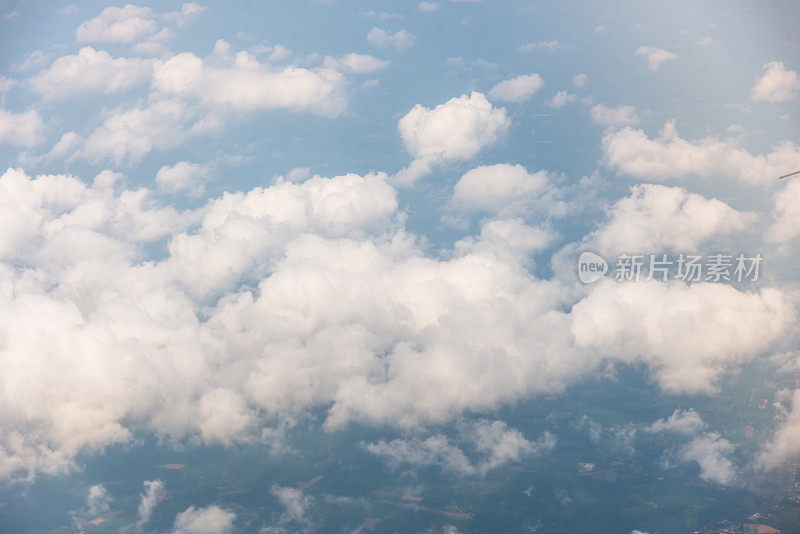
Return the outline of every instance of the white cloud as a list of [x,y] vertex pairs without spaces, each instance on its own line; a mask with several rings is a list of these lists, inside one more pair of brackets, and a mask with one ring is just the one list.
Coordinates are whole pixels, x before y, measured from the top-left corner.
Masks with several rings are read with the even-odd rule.
[[163,166],[157,171],[156,178],[156,182],[161,190],[172,193],[182,192],[186,192],[193,196],[198,196],[203,193],[204,189],[203,183],[208,176],[210,170],[203,166],[193,163],[185,161],[181,161],[171,166]]
[[542,41],[526,43],[519,47],[520,52],[529,53],[540,50],[544,50],[548,52],[553,53],[560,51],[570,51],[576,49],[574,45],[563,43],[557,40],[553,40],[549,41]]
[[732,140],[722,140],[712,137],[691,141],[681,138],[678,134],[673,120],[665,124],[658,138],[650,139],[643,131],[627,127],[620,130],[606,132],[603,136],[602,143],[605,164],[619,173],[642,179],[657,181],[675,180],[692,176],[708,177],[718,175],[738,180],[748,185],[771,183],[788,169],[800,168],[800,147],[786,141],[772,148],[772,152],[762,155],[754,155],[739,146]]
[[29,110],[25,112],[16,114],[0,108],[0,145],[7,144],[24,147],[32,147],[38,145],[43,142],[45,128],[41,117],[37,111],[33,110]]
[[370,73],[385,68],[389,63],[389,61],[382,60],[373,56],[353,53],[349,53],[337,59],[328,56],[325,60],[325,66],[332,68],[344,68],[352,72],[359,74]]
[[780,243],[784,243],[793,239],[800,235],[800,180],[796,179],[790,179],[785,185],[785,187],[776,193],[774,197],[774,205],[773,216],[775,221],[770,227],[766,235],[767,240]]
[[[769,347],[794,320],[793,313],[787,298],[777,289],[763,289],[758,292],[741,292],[727,285],[711,283],[684,284],[680,282],[663,283],[651,281],[618,284],[609,280],[598,282],[587,297],[574,306],[571,314],[573,321],[572,329],[578,347],[621,359],[639,358],[650,365],[662,389],[670,392],[709,393],[716,390],[718,381],[727,368],[749,360]],[[680,314],[666,313],[665,310],[681,310]]]
[[696,438],[682,448],[680,452],[681,460],[689,462],[697,462],[701,469],[700,477],[704,480],[724,485],[730,484],[735,479],[736,475],[732,462],[727,456],[734,451],[734,446],[727,440],[716,433],[707,433]]
[[560,108],[571,102],[575,101],[577,99],[577,95],[571,94],[564,90],[558,92],[546,103],[551,107]]
[[112,499],[105,487],[99,484],[90,487],[87,497],[87,514],[90,516],[96,516],[108,512],[109,510]]
[[512,102],[522,102],[528,99],[545,84],[537,72],[532,74],[523,75],[498,83],[489,91],[488,95],[490,99]]
[[600,252],[608,257],[621,253],[636,254],[656,254],[662,252],[696,252],[700,246],[713,238],[743,232],[755,219],[755,215],[736,211],[728,205],[716,199],[707,199],[700,195],[688,192],[683,188],[649,184],[632,186],[630,196],[620,199],[609,209],[609,221],[594,234],[594,241]]
[[162,94],[195,99],[210,108],[227,108],[241,112],[279,108],[310,112],[329,117],[338,115],[347,107],[346,80],[337,70],[325,68],[311,70],[292,66],[276,68],[261,63],[248,52],[237,52],[227,65],[216,66],[190,53],[181,53],[158,64],[153,77],[153,87]]
[[694,435],[703,430],[705,426],[705,424],[699,414],[693,410],[680,411],[676,409],[672,415],[665,420],[663,418],[656,421],[645,430],[652,433],[668,431],[688,435]]
[[573,78],[573,84],[577,87],[585,87],[588,81],[588,76],[585,74],[581,73],[576,75]]
[[706,36],[702,38],[695,42],[695,45],[699,47],[706,48],[711,47],[714,43],[714,42],[711,36]]
[[782,61],[773,61],[764,66],[765,73],[751,90],[751,98],[756,101],[765,101],[774,103],[787,101],[796,99],[800,91],[800,79],[795,71],[786,69]]
[[415,158],[415,162],[407,169],[398,173],[397,180],[401,183],[411,183],[423,175],[428,173],[433,165],[470,159],[479,153],[481,149],[494,143],[507,130],[510,123],[504,108],[494,108],[482,93],[473,92],[469,96],[465,95],[450,100],[431,109],[417,105],[398,121],[398,127],[406,147]]
[[636,50],[635,54],[646,58],[649,70],[654,71],[658,70],[662,63],[676,59],[677,55],[671,52],[659,48],[647,46],[641,46]]
[[79,42],[93,42],[130,43],[142,37],[156,32],[158,28],[153,10],[148,7],[140,7],[128,4],[121,8],[113,6],[107,7],[96,17],[81,24],[76,31],[76,37]]
[[141,494],[141,498],[138,508],[138,519],[137,524],[140,526],[147,524],[149,522],[155,507],[158,503],[165,498],[166,493],[164,484],[161,480],[143,481],[145,492]]
[[603,126],[611,126],[615,127],[632,126],[638,125],[640,121],[636,113],[636,108],[632,106],[626,106],[610,107],[603,104],[594,105],[590,110],[590,116],[592,121]]
[[83,140],[76,132],[71,131],[63,134],[60,138],[47,154],[47,157],[51,159],[64,159],[75,151]]
[[38,73],[29,80],[34,91],[42,95],[46,100],[57,100],[69,98],[81,94],[94,93],[108,93],[124,91],[149,80],[153,69],[153,61],[139,58],[112,58],[107,52],[89,47],[82,47],[77,55],[58,57],[49,68]]
[[176,516],[173,527],[173,534],[227,534],[233,531],[233,527],[236,516],[234,512],[219,507],[215,505],[211,505],[203,508],[197,508],[191,506]]
[[786,391],[783,396],[789,403],[789,410],[783,410],[783,415],[778,419],[779,425],[770,439],[763,445],[756,458],[756,465],[763,469],[775,469],[784,466],[785,462],[795,460],[800,457],[800,388],[793,391]]
[[419,11],[424,12],[429,12],[437,10],[439,7],[438,3],[426,1],[421,1],[423,2],[419,2],[418,7]]
[[459,211],[483,211],[503,216],[525,214],[552,202],[543,198],[550,188],[551,177],[544,171],[529,173],[522,165],[497,164],[489,166],[480,166],[465,173],[455,185],[453,195],[450,201],[450,207]]
[[404,29],[399,30],[393,34],[386,30],[374,26],[367,35],[367,42],[376,47],[387,47],[392,46],[398,49],[403,49],[412,47],[416,41],[416,36]]
[[481,460],[473,463],[464,451],[449,438],[442,434],[436,434],[425,438],[399,439],[363,444],[364,449],[373,454],[384,458],[393,469],[403,466],[417,467],[439,466],[442,470],[462,475],[485,476],[489,471],[509,462],[519,461],[523,458],[542,454],[550,451],[555,447],[556,438],[546,431],[538,441],[528,441],[517,429],[509,428],[504,421],[492,421],[480,420],[473,423],[460,423],[458,443],[471,448]]

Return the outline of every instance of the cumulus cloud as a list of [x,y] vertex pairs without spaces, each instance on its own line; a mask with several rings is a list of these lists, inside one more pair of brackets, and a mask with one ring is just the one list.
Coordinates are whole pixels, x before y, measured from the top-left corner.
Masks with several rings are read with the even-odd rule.
[[234,522],[236,517],[235,513],[215,505],[211,505],[206,507],[198,508],[191,506],[176,516],[173,527],[173,534],[227,534],[233,531]]
[[[156,203],[147,189],[126,189],[122,178],[109,170],[99,174],[90,187],[72,176],[30,176],[12,169],[0,177],[0,217],[4,230],[0,244],[0,429],[0,478],[30,478],[37,472],[60,473],[70,468],[77,455],[152,433],[166,440],[230,444],[242,441],[275,440],[282,419],[314,409],[327,409],[324,426],[331,431],[357,422],[418,430],[421,425],[446,425],[466,413],[484,413],[535,395],[561,392],[605,363],[645,363],[668,392],[710,391],[724,371],[755,357],[794,325],[785,294],[775,288],[746,293],[721,284],[599,283],[583,298],[552,280],[532,276],[525,253],[545,246],[547,234],[517,218],[486,220],[480,233],[437,258],[426,255],[424,241],[405,229],[395,191],[382,175],[319,177],[224,194],[189,213]],[[529,452],[533,443],[500,424],[465,429],[464,436],[446,443],[464,451],[475,473]],[[143,519],[159,493],[154,480],[144,491]],[[163,252],[153,258],[151,244]]]
[[349,53],[337,59],[330,57],[326,57],[325,61],[325,65],[331,68],[346,69],[357,74],[361,74],[370,73],[384,68],[390,63],[370,55],[359,54],[355,53]]
[[573,84],[577,87],[581,87],[579,88],[585,87],[588,81],[588,77],[585,73],[581,73],[576,75],[573,77]]
[[469,96],[465,95],[452,99],[431,109],[417,105],[398,121],[398,127],[407,150],[415,157],[415,161],[395,177],[399,183],[412,183],[422,176],[430,172],[432,167],[439,164],[466,160],[475,156],[484,148],[494,143],[509,127],[510,121],[504,108],[494,108],[482,93],[473,92]]
[[590,116],[592,121],[603,126],[611,126],[616,127],[633,126],[638,125],[640,121],[636,113],[636,108],[632,106],[626,106],[610,107],[603,104],[597,104],[590,109]]
[[548,100],[548,106],[556,108],[560,108],[577,99],[577,96],[566,91],[562,90],[557,92],[552,98]]
[[112,499],[105,487],[101,484],[90,486],[90,488],[87,496],[87,514],[90,516],[96,516],[105,513],[109,511]]
[[774,469],[783,466],[786,462],[800,458],[800,389],[796,389],[783,396],[788,403],[789,410],[784,410],[779,420],[779,424],[772,437],[762,447],[756,459],[756,466],[763,469]]
[[92,93],[108,93],[124,91],[149,80],[153,69],[153,61],[140,58],[114,58],[107,52],[86,46],[80,49],[79,54],[60,57],[55,60],[49,68],[38,73],[30,79],[32,89],[48,100],[57,100],[70,98],[77,95]]
[[[779,290],[763,289],[757,292],[741,292],[725,284],[701,283],[690,285],[677,281],[666,283],[651,281],[617,284],[609,279],[598,283],[589,295],[572,308],[572,329],[578,347],[625,359],[638,358],[650,365],[661,387],[668,392],[709,393],[715,391],[719,379],[727,368],[749,360],[766,349],[794,319],[791,304]],[[682,310],[681,314],[668,314],[664,310]]]
[[740,147],[732,140],[723,140],[713,137],[692,141],[679,137],[673,120],[665,124],[658,138],[651,139],[643,131],[629,127],[606,132],[601,140],[605,164],[619,173],[638,178],[657,181],[675,180],[692,176],[708,177],[717,175],[738,180],[748,185],[762,185],[773,181],[789,169],[800,168],[800,147],[788,141],[777,145],[769,153],[755,155]]
[[404,29],[402,29],[392,34],[388,31],[374,26],[367,35],[367,42],[376,47],[382,48],[389,47],[394,47],[398,49],[403,49],[412,47],[416,41],[416,36],[412,33]]
[[[346,82],[342,74],[331,68],[308,69],[291,66],[277,68],[261,63],[251,54],[242,50],[221,65],[212,65],[212,61],[202,59],[188,52],[178,54],[157,65],[153,77],[152,87],[164,95],[194,99],[209,107],[219,106],[239,111],[247,111],[282,108],[309,112],[329,117],[339,115],[347,107]],[[217,50],[229,48],[226,42],[217,43]]]
[[22,147],[33,147],[43,142],[45,127],[41,117],[37,111],[33,110],[29,110],[25,112],[16,114],[7,110],[0,108],[0,145],[7,144]]
[[741,232],[756,219],[754,214],[738,212],[723,202],[716,199],[708,199],[700,195],[688,192],[682,188],[651,184],[643,184],[631,187],[631,195],[619,200],[610,208],[608,222],[594,234],[594,241],[601,253],[611,256],[619,253],[642,254],[665,252],[693,252],[710,239]]
[[775,103],[779,102],[783,102],[796,99],[800,91],[800,79],[797,72],[786,69],[782,61],[773,61],[764,66],[765,73],[751,90],[751,98],[756,101],[763,101]]
[[675,410],[673,414],[666,419],[660,419],[656,421],[645,430],[651,433],[655,433],[668,431],[688,435],[693,435],[703,430],[705,424],[699,414],[693,410]]
[[783,188],[774,195],[774,207],[773,214],[775,221],[769,228],[766,235],[767,240],[779,243],[785,243],[797,237],[800,233],[800,180],[795,179],[787,182]]
[[488,166],[480,166],[465,173],[456,184],[449,205],[453,210],[466,212],[481,211],[504,216],[514,216],[537,211],[558,211],[560,202],[553,198],[556,189],[551,184],[552,178],[545,170],[531,173],[521,165],[496,164]]
[[76,37],[79,42],[93,42],[130,43],[144,36],[154,33],[158,28],[154,12],[148,7],[142,7],[128,4],[121,8],[113,6],[107,7],[96,17],[82,23],[76,30]]
[[365,450],[383,458],[394,470],[401,466],[420,467],[439,466],[442,470],[462,475],[484,476],[493,469],[506,463],[549,452],[555,447],[556,438],[546,431],[538,441],[528,441],[517,429],[509,428],[505,422],[481,420],[473,423],[461,423],[457,442],[463,443],[481,457],[475,464],[461,448],[445,435],[437,434],[425,438],[399,439],[366,444],[362,444]]
[[532,74],[523,75],[498,83],[488,92],[489,99],[512,102],[522,102],[528,99],[545,84],[537,72]]
[[186,161],[180,161],[173,165],[162,166],[156,173],[156,182],[160,190],[172,193],[186,192],[192,196],[198,196],[204,192],[204,181],[208,176],[209,170],[207,167]]
[[704,480],[724,485],[730,484],[735,479],[736,475],[733,465],[728,455],[734,451],[734,446],[727,440],[723,438],[718,434],[709,432],[696,438],[681,448],[679,455],[682,460],[688,462],[697,462],[700,468],[700,477]]
[[165,498],[166,493],[164,484],[161,480],[143,481],[145,492],[141,494],[141,498],[138,508],[138,519],[137,524],[140,526],[147,524],[149,522],[155,507],[158,503]]
[[649,70],[654,71],[658,70],[663,62],[673,61],[677,56],[676,54],[659,48],[647,46],[641,46],[636,50],[635,54],[643,57],[646,59]]

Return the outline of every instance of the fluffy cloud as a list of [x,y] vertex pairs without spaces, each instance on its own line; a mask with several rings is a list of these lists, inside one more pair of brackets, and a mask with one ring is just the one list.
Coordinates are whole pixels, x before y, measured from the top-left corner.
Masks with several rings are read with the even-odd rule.
[[787,462],[800,457],[800,388],[791,392],[787,391],[783,396],[789,403],[789,409],[785,410],[779,421],[779,425],[771,439],[762,447],[755,464],[762,469],[773,469],[781,467]]
[[108,52],[85,46],[76,54],[57,58],[49,68],[38,73],[29,80],[33,90],[48,100],[66,99],[76,95],[97,92],[109,93],[127,90],[136,85],[146,82],[150,78],[153,68],[153,61],[139,58],[112,58]]
[[[309,69],[291,66],[276,69],[260,62],[248,52],[237,52],[227,64],[217,66],[190,53],[178,54],[157,65],[153,78],[153,88],[165,95],[194,99],[209,107],[221,107],[241,111],[247,111],[282,108],[309,112],[329,117],[339,115],[347,107],[346,81],[339,72],[329,68]],[[217,49],[227,49],[227,43],[217,43]]]
[[545,84],[537,72],[532,74],[523,75],[498,83],[489,91],[488,96],[493,100],[498,100],[512,102],[522,102],[528,99]]
[[597,124],[605,126],[621,127],[626,126],[634,126],[639,124],[639,118],[636,113],[636,108],[632,106],[626,106],[610,107],[603,104],[594,105],[590,110],[590,114],[591,120]]
[[709,177],[719,175],[736,179],[748,185],[757,185],[771,182],[790,169],[800,168],[800,148],[789,141],[773,147],[772,152],[762,155],[755,155],[736,145],[734,141],[710,137],[695,141],[685,140],[678,135],[674,121],[668,121],[657,138],[651,140],[643,131],[628,127],[603,134],[602,143],[605,164],[620,173],[637,178],[659,181],[673,180],[693,176]]
[[358,74],[370,73],[386,67],[390,62],[368,55],[354,53],[349,53],[337,59],[330,57],[326,57],[325,62],[326,66],[332,68],[344,68]]
[[631,187],[631,195],[617,201],[609,211],[609,221],[594,235],[594,241],[601,253],[611,256],[619,253],[638,254],[658,253],[663,251],[686,252],[696,252],[701,244],[713,238],[743,231],[755,218],[754,214],[740,213],[718,199],[707,199],[700,195],[688,192],[683,188],[649,184],[644,184]]
[[76,33],[77,40],[81,42],[97,42],[130,43],[142,37],[153,33],[159,28],[155,20],[155,13],[148,7],[140,7],[128,4],[121,8],[112,6],[106,8],[96,17],[84,22],[77,28]]
[[[601,362],[645,362],[668,391],[708,391],[725,370],[756,356],[792,325],[784,294],[772,288],[751,294],[716,284],[676,285],[598,283],[583,299],[554,281],[536,279],[527,268],[528,252],[543,247],[548,235],[516,218],[485,221],[479,237],[464,240],[441,258],[426,256],[424,242],[404,228],[395,190],[386,183],[386,175],[312,177],[298,184],[279,180],[272,186],[219,196],[195,212],[182,213],[152,201],[148,190],[128,190],[114,172],[102,172],[90,187],[70,176],[29,176],[11,169],[0,178],[0,221],[4,229],[0,252],[0,475],[3,479],[64,472],[78,454],[152,433],[166,440],[217,443],[270,439],[279,420],[314,409],[328,409],[324,426],[332,430],[357,422],[420,430],[418,425],[447,424],[468,412],[484,412],[539,394],[556,393],[594,372]],[[463,440],[448,444],[465,449],[474,473],[530,453],[531,443],[499,423],[465,429]],[[161,495],[153,484],[145,493],[145,505]]]
[[161,190],[172,193],[185,192],[193,196],[199,196],[204,190],[203,181],[207,178],[209,170],[205,167],[197,164],[185,161],[181,161],[171,166],[163,166],[157,171],[156,178],[156,182]]
[[696,438],[681,448],[679,455],[682,460],[688,462],[697,462],[701,470],[700,477],[704,480],[724,485],[729,484],[735,479],[736,475],[733,465],[728,455],[734,451],[734,446],[727,440],[716,433],[707,433]]
[[642,56],[646,59],[649,70],[654,71],[658,70],[663,62],[672,61],[677,57],[674,53],[659,48],[647,46],[641,46],[636,50],[635,55]]
[[576,95],[568,93],[569,92],[563,90],[558,92],[548,101],[548,106],[556,108],[560,108],[571,102],[575,101],[578,97]]
[[519,50],[525,53],[529,53],[540,50],[544,50],[548,52],[553,53],[560,51],[569,51],[577,48],[573,45],[563,43],[557,40],[552,40],[550,41],[541,41],[529,43],[526,43],[520,46]]
[[197,508],[191,506],[176,516],[173,527],[173,534],[227,534],[233,531],[233,526],[236,514],[232,512],[215,505],[211,505],[203,508]]
[[693,435],[701,431],[706,426],[699,414],[693,410],[684,411],[676,410],[668,419],[660,419],[656,421],[645,430],[652,433],[668,431],[688,435]]
[[389,442],[383,441],[361,445],[369,452],[385,459],[393,469],[403,466],[420,467],[439,466],[442,470],[462,475],[483,476],[498,466],[524,458],[549,452],[555,447],[555,436],[546,432],[538,441],[528,441],[517,429],[508,428],[505,422],[481,420],[471,424],[461,424],[458,442],[462,442],[482,458],[474,464],[465,452],[444,435],[436,434],[426,438],[396,439]]
[[367,42],[374,46],[382,48],[392,46],[398,49],[411,48],[416,41],[416,36],[404,29],[399,30],[393,34],[386,30],[374,26],[367,35]]
[[573,84],[577,87],[585,87],[588,81],[588,77],[585,73],[581,73],[576,75],[573,77]]
[[766,237],[769,241],[784,243],[793,239],[800,235],[800,180],[794,179],[788,181],[783,189],[777,192],[774,197],[774,215],[775,221],[768,230]]
[[482,93],[473,92],[469,96],[465,95],[452,99],[431,109],[417,105],[398,121],[398,127],[406,147],[416,159],[409,167],[400,172],[396,178],[401,183],[412,183],[421,176],[430,172],[432,166],[444,163],[470,159],[479,153],[481,149],[494,143],[509,127],[510,121],[504,108],[494,108]]
[[[680,282],[662,283],[653,281],[616,284],[608,279],[598,283],[588,296],[573,307],[572,315],[573,321],[572,330],[578,346],[611,357],[640,359],[649,364],[663,389],[670,392],[709,393],[714,391],[720,378],[727,368],[749,360],[766,349],[794,321],[792,308],[784,295],[778,290],[766,289],[756,292],[741,292],[727,285],[711,283],[684,284]],[[681,313],[665,313],[665,310],[681,310]]]
[[138,520],[137,524],[140,526],[147,524],[149,522],[155,507],[158,503],[165,498],[166,493],[164,484],[161,480],[143,481],[145,492],[140,495],[140,502],[138,508]]
[[783,63],[779,61],[773,61],[764,66],[765,73],[758,81],[751,91],[751,99],[758,101],[765,101],[774,103],[779,102],[783,102],[796,99],[800,91],[800,79],[795,71],[786,69]]
[[34,110],[16,114],[0,108],[0,145],[7,144],[23,147],[32,147],[41,143],[44,139],[44,124],[39,113]]
[[483,211],[504,216],[524,214],[543,208],[556,208],[557,204],[552,197],[551,177],[544,171],[529,173],[522,165],[497,164],[489,166],[480,166],[465,173],[456,184],[449,204],[452,209],[459,211]]
[[108,512],[112,500],[106,488],[102,485],[94,485],[90,487],[87,497],[87,514],[90,516],[96,516]]

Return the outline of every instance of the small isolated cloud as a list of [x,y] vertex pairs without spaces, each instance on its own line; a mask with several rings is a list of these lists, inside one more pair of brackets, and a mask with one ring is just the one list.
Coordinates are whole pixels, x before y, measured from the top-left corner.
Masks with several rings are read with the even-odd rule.
[[112,499],[105,487],[99,484],[90,487],[87,498],[87,515],[91,516],[95,516],[103,514],[109,511],[110,505]]
[[538,73],[526,74],[498,83],[489,91],[488,95],[490,99],[510,102],[521,102],[528,99],[545,84]]
[[570,94],[567,90],[562,90],[557,92],[552,98],[548,100],[547,105],[554,108],[560,108],[576,100],[578,95]]
[[419,11],[424,12],[431,12],[436,10],[440,7],[438,3],[427,1],[423,1],[418,4]]
[[234,512],[218,507],[220,506],[213,505],[201,508],[197,508],[191,506],[176,516],[173,527],[173,534],[228,534],[232,532],[236,515]]
[[349,53],[337,59],[329,57],[325,59],[325,66],[330,68],[345,69],[357,74],[364,74],[373,72],[386,67],[389,63],[389,61],[382,60],[373,56],[354,53]]
[[641,46],[636,50],[635,54],[643,57],[646,59],[649,70],[654,71],[658,70],[663,62],[672,61],[678,56],[676,54],[659,48],[647,46]]
[[525,53],[529,53],[541,50],[544,50],[551,53],[562,51],[569,51],[577,49],[576,45],[569,44],[556,40],[551,40],[549,41],[542,41],[527,43],[520,46],[519,50]]
[[452,99],[431,109],[417,105],[398,121],[398,127],[406,148],[416,159],[411,165],[398,173],[395,178],[400,183],[412,183],[422,176],[431,172],[432,167],[444,163],[467,160],[478,154],[481,149],[494,143],[509,127],[510,121],[504,108],[495,108],[482,93],[474,92],[468,96],[464,95]]
[[765,73],[751,90],[751,99],[757,101],[764,101],[774,103],[787,101],[796,99],[800,91],[800,80],[797,72],[787,69],[781,61],[773,61],[764,66]]
[[702,38],[695,42],[695,45],[702,48],[706,48],[711,47],[714,43],[712,37],[708,36]]
[[603,104],[594,105],[590,110],[590,116],[592,121],[597,124],[604,126],[622,127],[638,125],[640,121],[636,113],[636,108],[628,105],[615,107],[610,107]]
[[144,481],[143,484],[146,492],[142,493],[138,509],[138,520],[137,524],[141,526],[148,523],[155,507],[165,496],[165,486],[161,480],[155,480],[151,481]]
[[681,448],[679,455],[684,462],[697,462],[701,470],[700,477],[704,480],[724,485],[730,484],[736,477],[732,462],[728,457],[735,447],[727,440],[723,438],[717,433],[710,432],[696,438]]
[[1,108],[0,109],[0,145],[7,144],[22,147],[32,147],[38,145],[44,141],[44,132],[45,128],[41,117],[37,111],[33,110],[29,110],[25,112],[16,114]]
[[69,16],[78,13],[80,9],[78,5],[74,4],[70,4],[56,10],[56,13],[63,16]]
[[645,429],[647,432],[654,433],[665,432],[665,431],[688,435],[693,435],[703,430],[705,424],[699,414],[693,410],[680,411],[676,409],[673,414],[667,419],[659,419]]
[[393,34],[383,29],[374,26],[367,35],[367,42],[374,46],[382,48],[391,46],[399,49],[403,49],[412,47],[416,41],[416,36],[404,29],[399,30]]
[[581,87],[579,88],[585,87],[588,81],[588,77],[585,73],[581,73],[576,75],[573,77],[573,84],[577,87]]

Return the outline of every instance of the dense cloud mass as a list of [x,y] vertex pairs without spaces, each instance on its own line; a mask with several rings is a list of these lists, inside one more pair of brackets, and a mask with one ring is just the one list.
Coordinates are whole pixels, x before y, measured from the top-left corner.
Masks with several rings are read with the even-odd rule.
[[[110,172],[98,177],[90,188],[71,176],[30,176],[10,168],[0,179],[0,219],[7,221],[0,249],[2,264],[2,362],[0,464],[4,478],[64,470],[79,451],[128,441],[143,428],[178,441],[188,436],[211,444],[256,439],[263,427],[283,416],[315,407],[328,407],[327,428],[336,429],[355,421],[412,427],[446,422],[466,410],[485,411],[541,393],[559,391],[592,371],[601,361],[646,362],[668,391],[709,391],[724,370],[761,353],[792,324],[787,298],[778,288],[746,293],[721,284],[600,283],[566,313],[561,306],[575,299],[557,282],[534,278],[525,267],[528,253],[543,246],[524,222],[487,221],[480,235],[457,246],[449,259],[426,256],[416,236],[405,231],[394,192],[385,175],[314,177],[300,183],[277,181],[274,185],[215,198],[197,211],[181,212],[152,200],[148,189],[126,190]],[[149,259],[144,244],[166,242],[166,256]],[[663,317],[662,307],[689,310],[693,317]],[[683,336],[663,336],[680,328]]]

